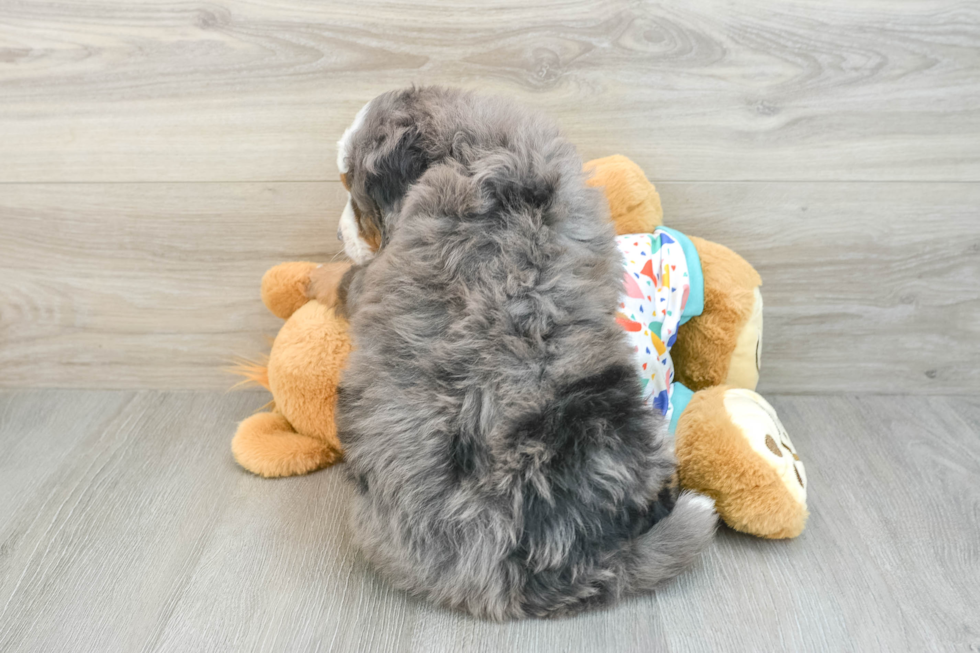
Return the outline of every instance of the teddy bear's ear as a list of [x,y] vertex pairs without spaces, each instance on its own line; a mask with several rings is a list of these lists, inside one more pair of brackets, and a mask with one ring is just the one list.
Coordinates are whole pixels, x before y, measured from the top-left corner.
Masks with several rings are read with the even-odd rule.
[[646,177],[642,169],[634,162],[622,155],[614,155],[586,162],[584,169],[588,176],[586,184],[602,188],[609,204],[610,216],[616,227],[617,234],[640,233],[648,233],[663,225],[663,213],[659,195],[654,186]]

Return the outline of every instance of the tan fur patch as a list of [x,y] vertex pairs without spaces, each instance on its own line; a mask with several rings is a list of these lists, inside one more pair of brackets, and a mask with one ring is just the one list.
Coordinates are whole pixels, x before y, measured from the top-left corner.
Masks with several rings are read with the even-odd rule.
[[360,236],[363,241],[368,244],[373,252],[377,252],[380,248],[382,240],[381,232],[375,220],[362,212],[357,204],[352,201],[352,205],[357,221]]

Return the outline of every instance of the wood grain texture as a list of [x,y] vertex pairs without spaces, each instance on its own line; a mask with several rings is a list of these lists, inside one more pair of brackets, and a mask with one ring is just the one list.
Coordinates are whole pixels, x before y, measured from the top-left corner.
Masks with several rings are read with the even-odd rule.
[[980,390],[980,195],[980,184],[703,183],[699,184],[660,183],[667,225],[730,246],[756,267],[762,276],[765,317],[760,392],[801,393],[841,392],[977,394]]
[[427,605],[392,589],[363,563],[349,541],[345,507],[351,495],[339,467],[300,478],[271,481],[250,476],[234,465],[227,446],[235,423],[264,401],[261,393],[37,391],[0,392],[0,595],[0,650],[145,651],[530,651],[872,651],[968,651],[980,646],[980,487],[980,400],[967,397],[771,397],[808,468],[811,520],[801,538],[786,542],[763,541],[723,530],[695,568],[653,595],[632,599],[611,609],[562,620],[491,624]]
[[334,142],[364,102],[381,91],[411,83],[445,83],[514,95],[557,116],[588,158],[616,150],[634,158],[656,178],[666,180],[980,180],[980,9],[966,0],[737,2],[721,4],[705,0],[667,4],[628,0],[456,2],[450,8],[439,2],[273,0],[201,2],[102,0],[95,2],[5,2],[0,13],[0,181],[284,181],[333,179]]
[[[221,184],[7,184],[0,199],[0,271],[5,281],[0,296],[0,385],[95,388],[226,388],[235,380],[221,369],[236,356],[256,356],[268,350],[265,337],[274,335],[280,322],[266,312],[259,299],[259,280],[266,269],[284,260],[327,260],[337,253],[336,222],[345,200],[340,183]],[[733,247],[755,265],[763,275],[766,318],[761,392],[806,393],[846,392],[968,394],[980,392],[980,185],[969,184],[668,182],[660,184],[667,224]]]
[[342,201],[340,184],[122,184],[42,185],[8,185],[0,198],[0,271],[5,281],[0,297],[0,361],[6,386],[128,387],[228,387],[235,380],[222,370],[237,356],[253,356],[269,351],[265,335],[274,335],[281,322],[264,309],[259,296],[259,282],[266,269],[285,260],[328,260],[337,253],[336,226]]

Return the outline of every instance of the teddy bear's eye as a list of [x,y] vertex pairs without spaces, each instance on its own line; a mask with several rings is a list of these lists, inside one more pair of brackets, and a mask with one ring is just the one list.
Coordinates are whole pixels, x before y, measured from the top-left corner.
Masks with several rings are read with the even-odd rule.
[[765,439],[765,443],[767,447],[772,453],[778,457],[782,457],[782,453],[779,447],[774,439],[771,435],[767,434]]

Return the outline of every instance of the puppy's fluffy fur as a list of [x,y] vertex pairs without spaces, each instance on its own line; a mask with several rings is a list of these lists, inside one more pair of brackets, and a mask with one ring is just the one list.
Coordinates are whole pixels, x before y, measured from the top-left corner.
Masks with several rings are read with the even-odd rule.
[[366,106],[341,142],[341,169],[351,197],[344,246],[356,262],[341,289],[355,344],[340,390],[337,418],[348,473],[358,488],[351,515],[356,538],[368,558],[398,586],[475,614],[497,619],[566,614],[645,590],[686,568],[713,535],[716,519],[710,499],[677,491],[670,481],[675,465],[664,441],[664,424],[641,400],[641,390],[623,334],[614,319],[623,272],[601,193],[585,186],[579,156],[552,122],[502,100],[441,88],[417,88],[381,95]]

